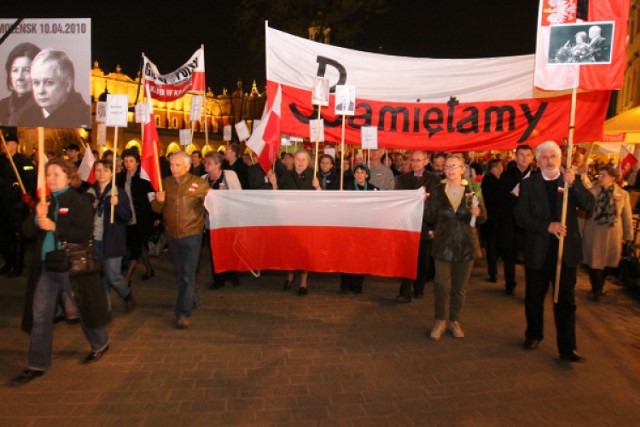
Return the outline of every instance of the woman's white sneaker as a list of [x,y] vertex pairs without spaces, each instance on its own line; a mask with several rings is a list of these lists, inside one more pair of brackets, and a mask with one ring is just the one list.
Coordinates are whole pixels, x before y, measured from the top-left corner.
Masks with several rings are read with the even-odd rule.
[[433,340],[439,340],[446,329],[446,321],[442,320],[436,320],[430,334],[430,338]]

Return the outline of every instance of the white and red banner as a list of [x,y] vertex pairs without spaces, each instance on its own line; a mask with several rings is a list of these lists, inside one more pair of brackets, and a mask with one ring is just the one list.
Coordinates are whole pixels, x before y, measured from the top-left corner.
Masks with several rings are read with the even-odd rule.
[[154,112],[150,95],[150,91],[149,87],[145,85],[145,91],[147,98],[147,106],[145,110],[145,118],[143,134],[141,161],[141,171],[140,176],[144,179],[149,180],[155,191],[159,191],[160,178],[159,161],[158,157],[161,152],[160,142],[155,123]]
[[631,151],[629,151],[624,145],[621,147],[619,159],[620,165],[619,167],[620,171],[620,180],[624,179],[631,171],[638,162],[638,160]]
[[217,272],[232,270],[304,270],[322,272],[338,272],[412,278],[416,277],[416,263],[424,205],[424,189],[407,191],[353,192],[311,191],[210,191],[204,200],[211,227],[211,246]]
[[267,173],[274,161],[279,150],[280,136],[281,101],[282,97],[280,87],[278,87],[275,97],[268,99],[262,116],[258,125],[250,137],[247,142],[247,146],[253,150],[258,157],[258,161],[263,170]]
[[164,102],[173,101],[182,97],[187,93],[193,92],[200,93],[204,93],[205,89],[205,74],[204,49],[200,47],[187,62],[173,72],[166,74],[161,74],[154,63],[144,56],[144,78],[149,87],[152,98]]
[[[423,149],[434,151],[461,151],[514,148],[521,144],[535,145],[546,140],[560,141],[568,135],[571,106],[570,94],[540,94],[533,86],[534,55],[494,58],[462,59],[437,59],[398,57],[363,52],[317,43],[266,27],[266,43],[268,94],[272,98],[280,84],[282,89],[281,133],[309,137],[309,121],[317,118],[317,108],[310,103],[314,76],[329,78],[332,93],[328,107],[322,109],[326,141],[341,142],[341,116],[335,115],[334,85],[353,85],[357,93],[355,115],[346,118],[346,143],[360,145],[360,127],[377,126],[379,146],[384,148]],[[608,91],[578,94],[575,141],[601,140],[609,95]]]
[[[538,34],[536,51],[535,86],[545,90],[563,90],[575,87],[585,90],[614,90],[622,87],[627,60],[626,52],[627,34],[627,24],[629,13],[629,0],[588,0],[588,21],[582,23],[586,24],[590,22],[613,21],[615,30],[614,39],[605,41],[611,45],[611,64],[592,64],[586,63],[568,65],[550,63],[548,57],[551,35],[551,25],[572,24],[579,22],[577,18],[577,6],[578,0],[541,0],[540,5],[538,23]],[[568,40],[568,50],[575,46],[574,40]]]
[[81,179],[82,180],[90,184],[94,183],[96,179],[93,167],[96,159],[89,145],[85,145],[85,153],[78,168],[78,173]]

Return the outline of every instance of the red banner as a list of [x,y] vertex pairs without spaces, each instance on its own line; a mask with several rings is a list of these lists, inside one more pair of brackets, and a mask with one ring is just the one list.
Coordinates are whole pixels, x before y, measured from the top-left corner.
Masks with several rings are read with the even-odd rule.
[[[431,151],[464,151],[498,149],[512,149],[521,144],[535,145],[548,140],[560,141],[568,136],[571,106],[571,95],[557,97],[465,103],[452,98],[445,104],[423,103],[400,103],[357,99],[355,115],[346,117],[346,142],[360,141],[360,127],[365,126],[378,126],[378,142],[380,147],[402,149],[423,149]],[[314,137],[309,135],[309,120],[317,119],[317,110],[311,104],[311,91],[282,85],[281,133],[306,137],[313,141]],[[601,141],[609,94],[608,90],[578,94],[576,118],[575,142]],[[321,113],[324,120],[325,141],[341,142],[341,116],[335,116],[334,98],[332,94],[329,106],[322,109]],[[268,93],[275,93],[278,83],[268,82]]]

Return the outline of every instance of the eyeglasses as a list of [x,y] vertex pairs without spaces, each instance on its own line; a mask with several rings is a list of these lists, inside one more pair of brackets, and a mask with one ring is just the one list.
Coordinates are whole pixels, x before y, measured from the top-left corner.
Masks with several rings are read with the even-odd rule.
[[426,159],[410,159],[410,162],[421,162],[425,160]]
[[454,170],[459,168],[461,166],[457,164],[449,164],[451,165],[446,165],[445,164],[444,169],[448,170],[449,169],[454,169]]

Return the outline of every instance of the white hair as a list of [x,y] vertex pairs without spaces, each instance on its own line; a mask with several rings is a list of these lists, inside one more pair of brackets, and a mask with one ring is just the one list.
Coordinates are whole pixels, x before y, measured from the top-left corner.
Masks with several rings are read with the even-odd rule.
[[535,157],[538,162],[539,158],[543,151],[551,149],[552,150],[554,150],[561,158],[561,150],[559,146],[556,142],[552,141],[545,141],[536,147],[535,153]]
[[181,157],[183,160],[185,164],[190,166],[192,163],[192,161],[191,156],[184,151],[179,151],[174,153],[170,156],[172,157],[176,156],[177,157]]

